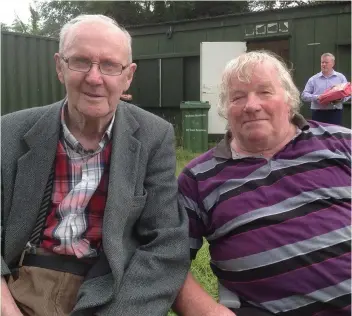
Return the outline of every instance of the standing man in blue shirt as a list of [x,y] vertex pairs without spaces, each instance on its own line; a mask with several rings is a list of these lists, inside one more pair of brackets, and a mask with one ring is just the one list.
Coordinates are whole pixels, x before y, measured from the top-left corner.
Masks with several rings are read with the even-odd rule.
[[301,96],[303,101],[307,102],[311,102],[312,118],[313,120],[333,124],[342,125],[343,102],[347,100],[347,98],[327,105],[322,105],[319,101],[320,95],[327,89],[339,84],[347,82],[346,77],[333,69],[335,62],[335,57],[330,53],[324,53],[321,57],[321,71],[313,76],[309,79]]

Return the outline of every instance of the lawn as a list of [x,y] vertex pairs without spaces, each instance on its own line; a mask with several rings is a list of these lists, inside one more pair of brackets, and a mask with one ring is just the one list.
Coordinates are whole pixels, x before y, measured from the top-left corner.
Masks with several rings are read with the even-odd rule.
[[[209,247],[208,243],[204,240],[203,246],[198,253],[196,259],[192,263],[191,267],[191,271],[193,275],[206,291],[216,299],[218,295],[217,281],[210,268],[209,263]],[[186,151],[181,148],[177,148],[176,151],[177,164],[176,169],[176,175],[178,175],[189,161],[200,154],[191,153]],[[169,311],[168,316],[172,316],[177,315],[174,313]]]

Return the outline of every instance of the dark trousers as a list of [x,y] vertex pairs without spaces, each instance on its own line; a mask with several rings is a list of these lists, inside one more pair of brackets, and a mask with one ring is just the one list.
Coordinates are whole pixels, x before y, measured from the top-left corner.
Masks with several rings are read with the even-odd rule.
[[331,124],[342,125],[343,110],[341,109],[332,109],[330,110],[312,110],[312,120]]

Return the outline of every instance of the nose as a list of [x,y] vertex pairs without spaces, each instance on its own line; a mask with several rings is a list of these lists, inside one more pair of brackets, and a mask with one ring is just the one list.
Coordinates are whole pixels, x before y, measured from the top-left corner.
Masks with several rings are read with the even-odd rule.
[[258,111],[262,108],[261,107],[260,103],[261,101],[259,97],[256,93],[252,92],[250,92],[247,97],[247,101],[243,110],[244,111],[249,113]]
[[86,74],[85,79],[90,85],[97,85],[102,84],[103,80],[102,79],[102,75],[99,69],[99,65],[95,64],[92,64],[92,66],[89,72]]

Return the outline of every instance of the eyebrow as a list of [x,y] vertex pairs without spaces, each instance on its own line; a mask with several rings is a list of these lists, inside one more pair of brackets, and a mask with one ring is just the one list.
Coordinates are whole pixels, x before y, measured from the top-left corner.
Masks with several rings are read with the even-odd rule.
[[270,82],[266,82],[268,83],[259,84],[258,87],[261,88],[274,88],[273,84]]
[[[269,88],[273,89],[274,87],[272,83],[270,82],[264,82],[266,83],[262,83],[256,86],[259,88],[267,88],[265,89]],[[245,93],[245,91],[241,90],[233,89],[230,91],[230,95],[232,94],[241,93]]]

